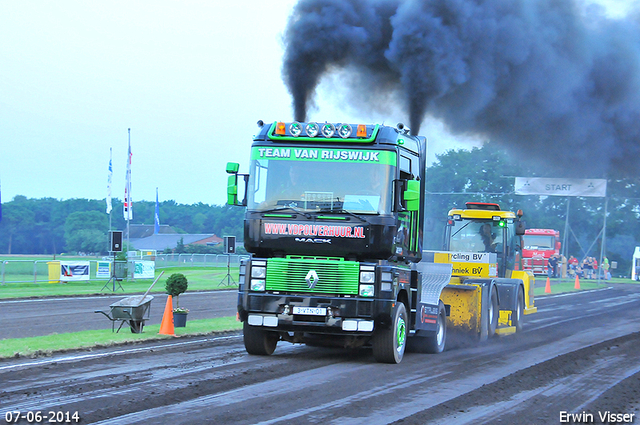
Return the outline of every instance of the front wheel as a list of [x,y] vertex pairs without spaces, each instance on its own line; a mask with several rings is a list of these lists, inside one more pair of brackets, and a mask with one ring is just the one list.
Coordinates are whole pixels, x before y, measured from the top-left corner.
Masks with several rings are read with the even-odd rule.
[[373,348],[373,354],[376,361],[384,363],[393,363],[397,364],[401,362],[406,348],[407,338],[407,331],[408,317],[405,306],[402,302],[397,302],[392,312],[392,320],[390,328],[380,328],[375,330],[372,342]]
[[245,349],[249,354],[258,355],[271,355],[275,350],[279,337],[278,333],[271,331],[267,331],[260,327],[252,326],[245,321],[243,324],[243,334]]
[[444,304],[440,301],[439,305],[439,309],[437,321],[436,326],[436,331],[434,335],[425,338],[426,345],[426,349],[427,353],[435,354],[443,352],[445,348],[446,342],[446,310]]

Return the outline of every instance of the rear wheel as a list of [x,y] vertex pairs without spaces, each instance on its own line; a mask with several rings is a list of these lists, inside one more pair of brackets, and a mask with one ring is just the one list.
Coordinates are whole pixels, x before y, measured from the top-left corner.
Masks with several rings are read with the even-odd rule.
[[521,331],[523,326],[524,306],[524,296],[522,287],[519,287],[518,290],[517,303],[516,310],[512,312],[512,322],[515,327],[517,332]]
[[443,352],[445,348],[446,342],[446,312],[444,304],[440,301],[439,305],[439,309],[436,327],[437,327],[435,334],[426,338],[426,351],[429,353],[435,354]]
[[243,324],[243,333],[245,349],[249,354],[258,355],[271,355],[275,350],[279,337],[278,333],[271,331],[267,331],[260,327],[251,326],[245,321]]
[[379,328],[375,331],[372,342],[374,358],[379,362],[388,363],[400,363],[404,355],[407,343],[408,321],[408,317],[405,306],[402,302],[397,302],[393,310],[391,326],[388,328]]

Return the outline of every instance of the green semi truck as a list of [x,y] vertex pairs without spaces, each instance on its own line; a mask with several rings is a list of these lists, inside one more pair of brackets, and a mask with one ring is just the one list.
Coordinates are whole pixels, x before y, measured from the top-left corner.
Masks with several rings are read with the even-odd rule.
[[425,138],[412,135],[402,124],[395,126],[335,123],[275,122],[267,125],[259,121],[260,132],[253,139],[249,174],[240,174],[238,163],[228,163],[228,204],[246,206],[243,244],[252,257],[241,264],[239,280],[238,315],[242,322],[246,350],[251,354],[271,355],[280,340],[295,343],[339,345],[345,347],[372,346],[374,356],[379,362],[398,363],[402,360],[409,337],[419,337],[424,350],[436,353],[444,350],[446,338],[446,310],[438,295],[451,277],[451,264],[421,264],[426,145]]

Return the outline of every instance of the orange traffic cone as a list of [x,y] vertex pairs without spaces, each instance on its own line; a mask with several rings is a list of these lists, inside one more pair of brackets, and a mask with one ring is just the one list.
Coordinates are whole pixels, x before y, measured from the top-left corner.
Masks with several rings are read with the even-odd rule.
[[580,284],[578,275],[576,275],[574,289],[579,290],[580,290]]
[[173,319],[172,296],[168,295],[164,313],[159,332],[159,334],[167,335],[171,335],[175,336],[175,333]]
[[545,291],[545,293],[551,293],[550,279],[551,278],[547,277]]

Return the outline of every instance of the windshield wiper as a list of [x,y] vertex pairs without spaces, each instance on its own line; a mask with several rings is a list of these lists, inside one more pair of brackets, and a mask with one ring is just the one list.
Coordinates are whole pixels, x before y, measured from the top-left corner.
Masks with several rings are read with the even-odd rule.
[[[342,213],[347,214],[356,218],[363,222],[366,222],[367,220],[360,216],[350,211],[346,210],[342,208],[324,208],[319,210],[319,212],[324,213],[336,213],[340,214]],[[371,215],[380,215],[380,213],[376,211],[376,212]]]
[[455,236],[466,227],[473,222],[471,221],[469,221],[464,225],[457,231],[452,235],[451,234],[451,238],[453,238]]
[[291,210],[306,217],[306,218],[310,219],[312,218],[311,214],[308,213],[303,211],[296,207],[289,205],[283,205],[270,209],[258,211],[263,214],[280,211],[285,210]]

